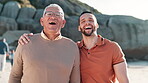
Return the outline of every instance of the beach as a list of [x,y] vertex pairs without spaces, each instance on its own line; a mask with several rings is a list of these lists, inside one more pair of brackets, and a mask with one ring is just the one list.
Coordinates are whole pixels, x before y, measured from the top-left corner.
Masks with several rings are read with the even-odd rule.
[[[130,83],[148,83],[148,61],[135,61],[131,62],[128,62],[128,72]],[[0,83],[8,83],[8,80],[11,69],[11,65],[9,61],[8,60],[5,66],[5,70],[2,72],[1,70],[0,73]]]
[[136,61],[134,62],[128,62],[128,71],[129,75],[130,83],[148,83],[148,61]]
[[10,61],[7,61],[5,65],[4,71],[0,71],[0,83],[8,83],[8,79],[10,74],[11,68],[11,66]]

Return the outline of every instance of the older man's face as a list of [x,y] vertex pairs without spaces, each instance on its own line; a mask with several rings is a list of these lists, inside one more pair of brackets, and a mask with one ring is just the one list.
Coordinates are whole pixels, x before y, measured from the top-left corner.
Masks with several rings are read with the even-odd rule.
[[61,29],[62,28],[63,28],[66,22],[64,18],[64,15],[61,9],[57,7],[48,7],[45,12],[45,13],[41,19],[40,20],[41,24],[44,28],[44,32],[47,33],[59,33]]
[[90,36],[97,30],[98,26],[97,21],[94,15],[89,13],[86,13],[82,15],[79,20],[80,20],[80,21],[79,25],[80,23],[79,27],[79,31],[80,31],[86,36]]

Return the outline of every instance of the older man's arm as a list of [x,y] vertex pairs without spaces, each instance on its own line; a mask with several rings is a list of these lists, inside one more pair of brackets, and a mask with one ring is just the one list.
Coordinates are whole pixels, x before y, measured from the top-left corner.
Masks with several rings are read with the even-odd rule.
[[70,79],[70,83],[80,83],[80,58],[79,49],[77,49],[76,58],[75,59],[73,68],[71,74]]
[[22,49],[21,45],[18,45],[17,49],[14,56],[14,63],[10,74],[9,81],[8,83],[21,83],[21,79],[23,74],[23,66],[22,55],[21,50],[22,52],[21,48]]

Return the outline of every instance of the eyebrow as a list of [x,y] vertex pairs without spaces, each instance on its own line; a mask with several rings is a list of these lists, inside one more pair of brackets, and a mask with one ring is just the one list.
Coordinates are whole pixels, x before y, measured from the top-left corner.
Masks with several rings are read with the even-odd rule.
[[[81,21],[85,20],[85,18],[84,18],[79,21]],[[94,19],[90,17],[89,17],[88,19]]]

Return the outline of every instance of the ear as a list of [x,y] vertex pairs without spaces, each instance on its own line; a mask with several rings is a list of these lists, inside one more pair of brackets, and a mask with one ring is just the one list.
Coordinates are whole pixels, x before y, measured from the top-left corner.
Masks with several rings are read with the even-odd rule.
[[96,27],[99,28],[99,24],[97,23],[96,22]]
[[82,27],[78,26],[78,31],[82,31],[81,30],[80,28]]
[[41,16],[40,21],[41,26],[43,26],[43,16],[42,18]]
[[62,28],[64,28],[65,24],[66,24],[66,20],[63,20]]

